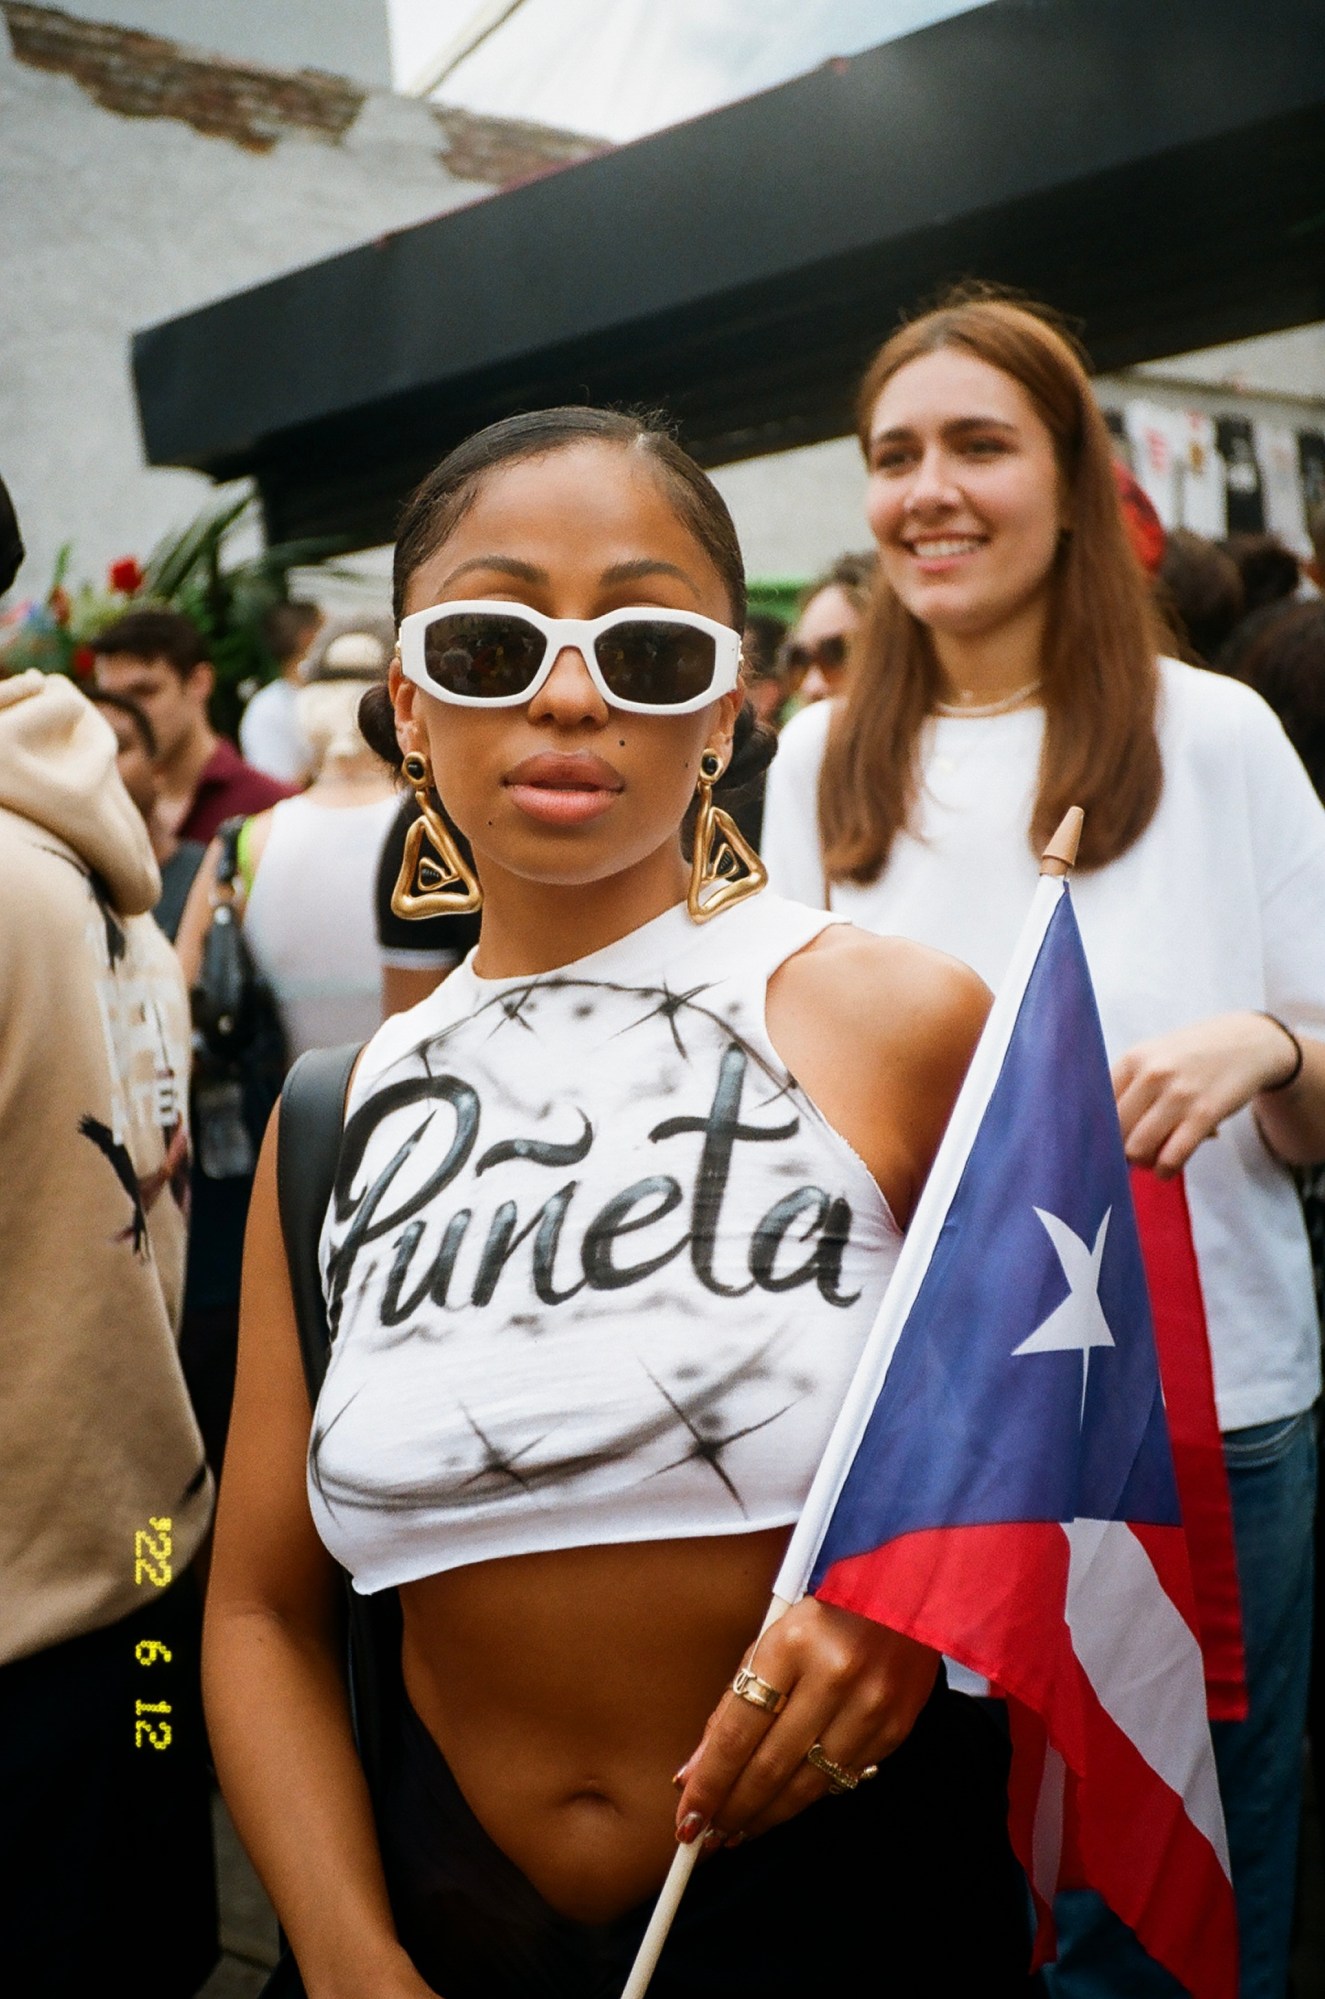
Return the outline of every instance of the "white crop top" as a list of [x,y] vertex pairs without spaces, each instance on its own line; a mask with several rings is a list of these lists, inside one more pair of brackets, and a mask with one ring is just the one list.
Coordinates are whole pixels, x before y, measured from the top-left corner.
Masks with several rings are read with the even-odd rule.
[[767,1039],[764,996],[771,973],[835,919],[764,892],[701,927],[679,905],[608,948],[544,975],[484,980],[467,961],[424,1003],[387,1021],[367,1046],[351,1092],[338,1178],[320,1248],[334,1346],[314,1417],[308,1462],[309,1502],[318,1533],[364,1594],[470,1563],[532,1551],[750,1531],[794,1522],[895,1261],[901,1235],[865,1165],[801,1091]]

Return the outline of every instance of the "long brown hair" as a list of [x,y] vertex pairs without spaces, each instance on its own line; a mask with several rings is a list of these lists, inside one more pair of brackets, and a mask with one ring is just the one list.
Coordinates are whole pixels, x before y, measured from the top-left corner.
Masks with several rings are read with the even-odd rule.
[[[1040,676],[1046,720],[1030,843],[1039,852],[1070,804],[1086,809],[1078,866],[1096,869],[1117,858],[1139,838],[1156,810],[1163,782],[1156,728],[1157,658],[1164,634],[1145,577],[1127,539],[1112,471],[1109,439],[1077,344],[1042,309],[984,292],[960,294],[901,328],[885,343],[863,379],[857,403],[858,436],[867,455],[872,415],[886,382],[906,363],[945,347],[958,347],[1004,372],[1024,388],[1052,438],[1071,527],[1061,541],[1050,579],[1050,607]],[[907,610],[880,573],[858,642],[849,692],[831,727],[818,794],[825,877],[867,883],[879,878],[896,836],[910,820],[919,786],[918,736],[940,693],[939,669],[927,628]]]

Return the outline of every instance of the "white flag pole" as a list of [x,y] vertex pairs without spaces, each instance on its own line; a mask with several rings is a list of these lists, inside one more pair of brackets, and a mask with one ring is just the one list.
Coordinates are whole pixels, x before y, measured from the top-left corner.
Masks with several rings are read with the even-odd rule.
[[[896,1266],[853,1375],[777,1577],[760,1636],[803,1596],[826,1526],[883,1385],[902,1331],[924,1278],[1001,1070],[1025,993],[1049,925],[1075,861],[1084,814],[1072,806],[1041,857],[1041,878],[909,1225]],[[703,1842],[699,1840],[677,1848],[621,1999],[643,1999]]]

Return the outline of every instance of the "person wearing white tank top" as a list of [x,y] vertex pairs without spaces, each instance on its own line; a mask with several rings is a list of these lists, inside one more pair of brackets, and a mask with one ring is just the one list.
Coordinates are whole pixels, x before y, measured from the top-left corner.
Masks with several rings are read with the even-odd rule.
[[[976,1705],[946,1690],[936,1654],[880,1626],[806,1599],[768,1632],[738,1693],[780,1558],[988,1007],[977,976],[924,947],[872,938],[763,892],[758,862],[711,800],[715,781],[766,762],[771,739],[738,713],[737,664],[746,593],[734,530],[716,489],[670,438],[618,413],[564,409],[508,419],[456,448],[407,505],[395,560],[399,641],[387,706],[369,698],[363,724],[417,786],[432,847],[409,847],[396,901],[403,914],[482,897],[480,945],[438,992],[373,1035],[355,1073],[320,1254],[333,1346],[315,1412],[303,1387],[268,1136],[251,1207],[238,1389],[214,1554],[205,1667],[211,1739],[230,1810],[276,1905],[310,1999],[525,1999],[617,1994],[678,1840],[708,1848],[655,1975],[656,1999],[785,1998],[845,1987],[871,1950],[895,1995],[1028,1992],[1025,1894],[1006,1839],[1005,1747]],[[369,1797],[340,1676],[335,1561],[399,1632],[385,1701],[389,1755]],[[681,823],[697,797],[696,858],[687,863]],[[474,876],[449,839],[448,819],[470,842]]]
[[270,983],[284,1021],[291,1060],[306,1049],[364,1039],[381,1019],[381,961],[375,935],[373,897],[379,854],[398,805],[390,788],[365,802],[330,804],[325,802],[313,791],[282,802],[269,812],[260,855],[244,905],[243,930],[258,967]]
[[[307,1049],[366,1039],[382,1019],[381,953],[376,941],[374,897],[378,860],[399,801],[389,773],[368,746],[357,725],[357,708],[367,688],[385,677],[394,636],[387,620],[359,613],[328,620],[309,657],[305,681],[297,695],[301,730],[311,746],[314,775],[308,790],[246,821],[239,839],[239,898],[245,941],[276,996],[291,1061]],[[187,978],[195,979],[210,913],[217,849],[205,856],[181,920],[178,945]]]

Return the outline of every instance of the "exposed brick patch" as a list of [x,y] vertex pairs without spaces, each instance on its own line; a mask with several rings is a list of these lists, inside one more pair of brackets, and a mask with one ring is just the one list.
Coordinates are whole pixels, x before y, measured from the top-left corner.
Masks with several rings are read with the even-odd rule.
[[[313,70],[285,72],[202,54],[162,37],[70,16],[57,8],[0,0],[15,59],[32,67],[72,77],[102,108],[126,117],[175,119],[208,136],[225,139],[253,152],[268,153],[281,137],[295,133],[335,142],[343,138],[359,114],[368,93],[345,79]],[[439,159],[453,177],[494,187],[507,187],[607,150],[606,142],[528,122],[486,117],[453,107],[429,105],[444,140]]]
[[73,77],[102,108],[129,117],[177,119],[206,135],[226,139],[252,152],[267,153],[283,135],[294,132],[334,141],[343,137],[361,110],[366,92],[345,79],[314,71],[282,72],[196,54],[165,38],[70,16],[57,9],[0,0],[15,59],[36,68]]
[[504,188],[610,150],[606,141],[529,122],[482,116],[455,107],[433,104],[429,107],[445,138],[441,158],[453,177]]

